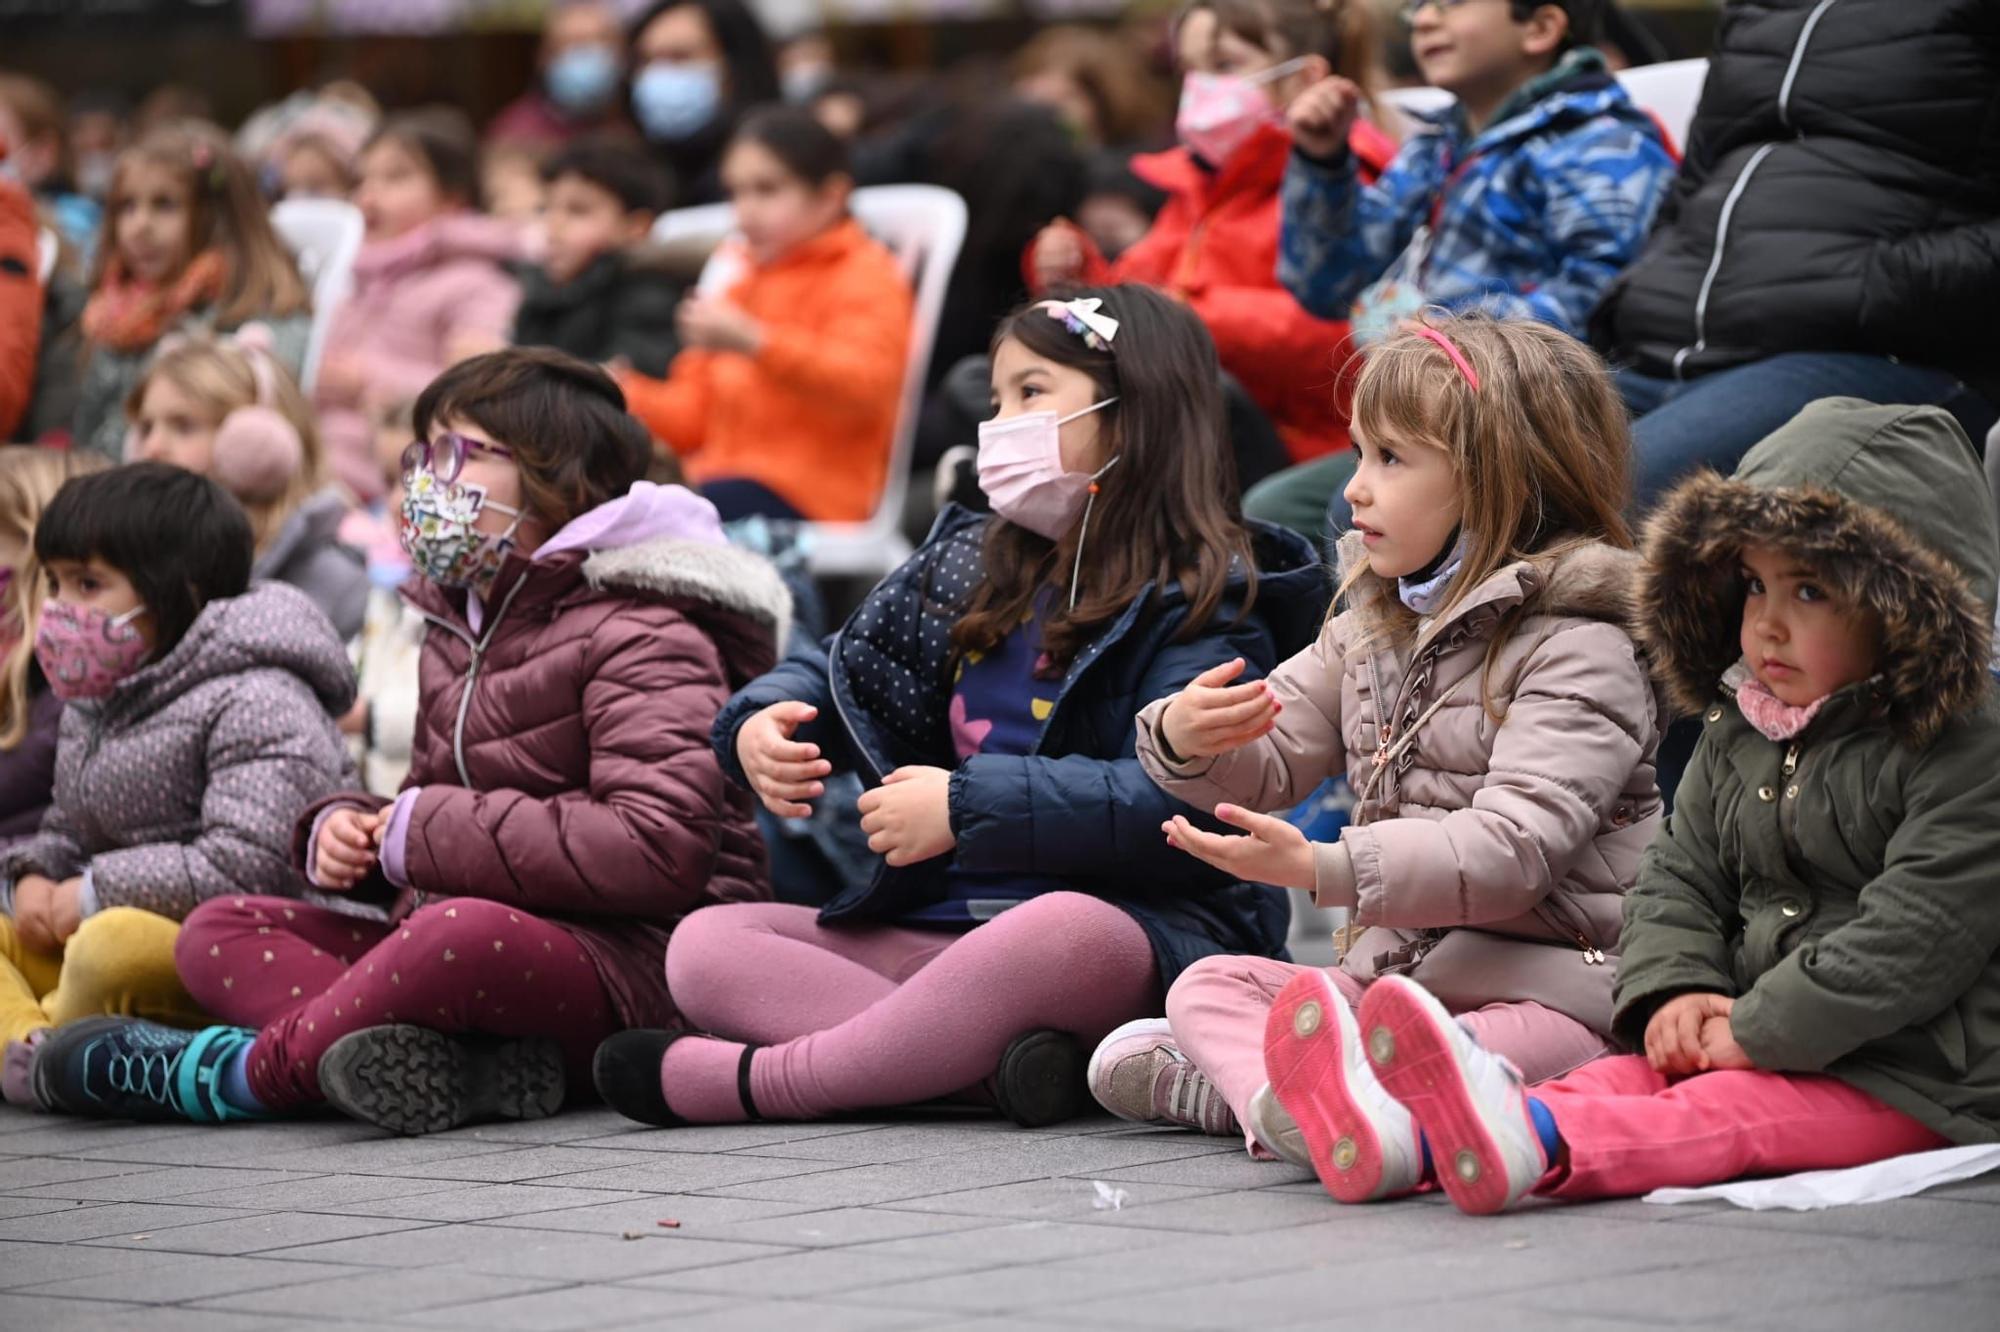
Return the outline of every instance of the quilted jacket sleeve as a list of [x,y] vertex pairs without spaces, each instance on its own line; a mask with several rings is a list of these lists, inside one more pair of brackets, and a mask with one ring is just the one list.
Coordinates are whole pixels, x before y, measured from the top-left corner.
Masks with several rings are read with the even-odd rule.
[[670,608],[660,606],[611,618],[593,635],[586,647],[581,701],[589,749],[589,787],[542,799],[517,789],[474,790],[451,784],[425,784],[414,806],[404,846],[404,867],[411,888],[430,894],[474,896],[558,915],[605,915],[659,921],[675,919],[697,905],[709,884],[726,814],[724,776],[708,738],[713,720],[729,694],[721,653],[714,641]]
[[263,671],[242,677],[214,716],[206,745],[206,786],[201,797],[201,831],[189,842],[142,845],[95,855],[87,865],[98,906],[135,906],[178,921],[207,899],[230,893],[299,893],[304,886],[292,863],[293,836],[299,812],[347,785],[349,764],[345,749],[329,727],[323,705],[303,681],[285,672]]
[[1429,136],[1420,136],[1407,143],[1374,184],[1362,185],[1353,153],[1328,163],[1293,151],[1281,189],[1282,215],[1278,264],[1278,279],[1306,311],[1323,319],[1344,319],[1360,291],[1377,279],[1409,244],[1437,181],[1437,148]]
[[[957,839],[956,864],[966,870],[1116,878],[1127,890],[1143,892],[1149,884],[1169,893],[1187,886],[1200,867],[1166,844],[1160,825],[1172,815],[1194,813],[1150,779],[1133,751],[1137,731],[1128,736],[1124,758],[975,755],[954,771],[950,785],[951,822]],[[1208,635],[1160,651],[1141,681],[1140,695],[1148,701],[1173,695],[1204,670],[1240,655],[1249,663],[1248,678],[1261,677],[1277,655],[1268,630],[1254,617],[1238,625],[1217,624]],[[1219,826],[1203,817],[1203,827]]]
[[1933,744],[1904,789],[1904,816],[1889,840],[1882,872],[1860,891],[1858,916],[1789,953],[1739,998],[1730,1018],[1734,1036],[1760,1068],[1815,1073],[1859,1047],[1933,1018],[1969,990],[2000,946],[2000,898],[1994,891],[1993,866],[2000,847],[1993,811],[2000,806],[2000,773],[1991,762],[1993,727],[1968,727]]
[[1717,747],[1707,741],[1698,746],[1678,789],[1673,813],[1642,858],[1636,883],[1624,896],[1612,1028],[1632,1049],[1642,1046],[1645,1029],[1659,1007],[1677,994],[1695,992],[1735,995],[1736,987],[1731,960],[1732,941],[1740,928],[1739,887],[1722,863],[1715,820]]

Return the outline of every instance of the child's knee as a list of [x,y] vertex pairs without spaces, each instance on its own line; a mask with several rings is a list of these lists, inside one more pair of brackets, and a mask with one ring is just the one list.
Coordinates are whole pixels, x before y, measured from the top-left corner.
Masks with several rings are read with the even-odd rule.
[[476,898],[451,898],[429,904],[414,912],[403,924],[414,940],[437,944],[491,947],[496,942],[504,946],[509,937],[518,933],[518,927],[526,918],[521,911],[489,900]]
[[88,916],[64,946],[62,988],[67,993],[92,995],[112,989],[127,988],[134,980],[176,973],[179,925],[170,919],[137,908],[112,906]]
[[1245,988],[1240,965],[1236,959],[1226,955],[1213,955],[1198,960],[1185,969],[1167,991],[1164,1007],[1169,1024],[1178,1033],[1185,1024],[1197,1021],[1203,1013],[1211,1008],[1218,997],[1233,994]]
[[[223,946],[237,934],[251,932],[264,920],[253,911],[248,898],[221,897],[200,904],[183,922],[174,943],[175,962],[183,976],[194,977],[205,971],[220,954]],[[121,909],[114,908],[92,917],[92,921]]]
[[739,911],[735,905],[717,905],[696,911],[674,926],[664,962],[669,992],[679,1006],[682,995],[701,995],[718,986],[725,986],[743,977],[739,959],[733,962],[730,941],[753,919],[753,913]]

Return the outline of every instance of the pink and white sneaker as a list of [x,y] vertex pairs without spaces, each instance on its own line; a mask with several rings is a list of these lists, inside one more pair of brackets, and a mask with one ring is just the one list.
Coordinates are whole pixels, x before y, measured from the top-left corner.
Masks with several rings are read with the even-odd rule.
[[1114,1030],[1099,1045],[1088,1063],[1087,1082],[1092,1095],[1105,1110],[1126,1121],[1149,1124],[1166,1123],[1225,1138],[1240,1134],[1236,1118],[1217,1087],[1181,1052],[1165,1017],[1131,1021]]
[[1369,1202],[1411,1193],[1422,1179],[1422,1158],[1411,1114],[1386,1092],[1367,1061],[1354,1014],[1326,973],[1311,969],[1293,978],[1280,992],[1267,1020],[1264,1044],[1266,1071],[1272,1090],[1301,1133],[1309,1161],[1330,1196],[1343,1203]]
[[1469,1214],[1493,1214],[1513,1206],[1547,1174],[1549,1163],[1530,1115],[1522,1076],[1509,1061],[1482,1048],[1433,995],[1408,978],[1393,975],[1370,984],[1361,1006],[1360,1025],[1366,1034],[1368,1056],[1387,1091],[1406,1107],[1428,1143],[1436,1177],[1458,1208]]

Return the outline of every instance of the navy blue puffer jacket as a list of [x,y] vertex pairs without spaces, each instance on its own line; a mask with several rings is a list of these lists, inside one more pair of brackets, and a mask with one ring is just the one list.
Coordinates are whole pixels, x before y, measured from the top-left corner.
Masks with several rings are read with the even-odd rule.
[[915,764],[953,769],[949,806],[957,844],[952,855],[898,870],[879,863],[871,883],[836,895],[822,910],[823,922],[896,921],[951,894],[951,869],[1006,875],[1105,898],[1129,912],[1147,932],[1166,986],[1195,960],[1221,952],[1281,956],[1290,909],[1281,890],[1234,881],[1165,844],[1160,824],[1174,813],[1196,813],[1152,784],[1135,757],[1136,713],[1213,666],[1241,655],[1257,678],[1313,640],[1331,596],[1329,581],[1309,542],[1272,526],[1252,526],[1259,576],[1254,606],[1238,621],[1246,577],[1231,580],[1231,596],[1198,637],[1174,642],[1189,609],[1179,587],[1149,588],[1071,664],[1034,753],[1027,756],[983,754],[957,762],[948,730],[950,629],[979,579],[987,516],[954,509],[943,514],[923,548],[873,590],[844,628],[823,644],[799,644],[779,667],[741,690],[718,716],[713,736],[726,772],[744,782],[736,754],[736,731],[754,712],[787,699],[812,704],[820,714],[798,737],[818,745],[837,771],[856,771],[871,785],[896,768]]

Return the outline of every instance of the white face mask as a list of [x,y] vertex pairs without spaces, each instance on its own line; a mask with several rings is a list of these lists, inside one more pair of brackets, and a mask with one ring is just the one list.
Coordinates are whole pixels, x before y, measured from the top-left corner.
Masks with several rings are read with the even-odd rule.
[[1076,522],[1089,496],[1092,483],[1118,461],[1114,458],[1095,473],[1069,472],[1062,465],[1059,427],[1116,403],[1115,396],[1061,418],[1051,409],[980,422],[977,464],[979,484],[1000,516],[1052,541],[1060,540]]

